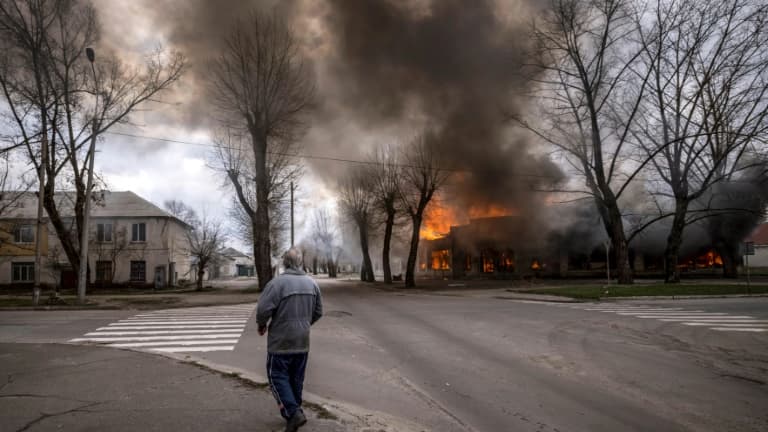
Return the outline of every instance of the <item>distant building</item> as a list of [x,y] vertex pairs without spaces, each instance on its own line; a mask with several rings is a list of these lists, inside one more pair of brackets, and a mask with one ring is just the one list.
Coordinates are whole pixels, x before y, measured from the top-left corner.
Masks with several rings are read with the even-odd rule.
[[[91,207],[89,256],[90,282],[95,288],[117,284],[162,287],[175,285],[180,276],[189,273],[190,261],[186,246],[186,233],[188,225],[132,192],[114,192],[104,191]],[[0,285],[15,285],[32,284],[34,276],[37,194],[27,193],[0,216]],[[50,221],[46,218],[48,228],[41,239],[43,256],[41,282],[46,285],[73,289],[76,285],[77,276],[71,267]],[[74,231],[73,193],[62,192],[55,195],[63,223]]]
[[[253,277],[255,273],[254,261],[252,257],[245,254],[231,247],[226,247],[218,252],[213,260],[207,267],[203,280],[224,279],[238,277]],[[185,278],[194,283],[197,279],[197,270],[196,259],[192,259],[190,274]]]
[[753,231],[749,238],[745,241],[754,243],[754,255],[748,257],[750,267],[768,267],[768,222],[760,225]]
[[230,247],[228,247],[220,252],[220,256],[223,258],[220,273],[221,277],[253,277],[255,273],[254,258]]

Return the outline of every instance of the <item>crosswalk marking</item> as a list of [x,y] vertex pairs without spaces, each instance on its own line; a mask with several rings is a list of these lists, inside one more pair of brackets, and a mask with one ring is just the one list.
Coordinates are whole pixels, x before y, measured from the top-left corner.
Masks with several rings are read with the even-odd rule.
[[[746,319],[742,319],[722,318],[718,319],[714,318],[699,318],[695,320],[695,322],[706,323],[738,323],[742,324],[747,323],[768,323],[768,320]],[[688,322],[692,321],[688,319],[674,318],[667,318],[663,319],[660,319],[660,321],[667,322]]]
[[768,332],[768,319],[758,319],[749,315],[734,315],[724,312],[712,312],[695,309],[687,310],[681,307],[656,307],[645,305],[624,305],[618,304],[612,305],[594,304],[572,304],[552,304],[555,306],[594,312],[608,313],[633,318],[657,320],[663,322],[678,323],[689,326],[706,327],[712,330],[721,331],[750,332],[757,333]]
[[[744,323],[740,324],[736,324],[728,322],[721,322],[719,321],[715,323],[719,327],[744,327]],[[683,323],[684,325],[697,326],[710,326],[713,324],[710,322],[703,323],[699,322],[693,322],[691,323]],[[753,327],[757,328],[768,327],[768,323],[763,324],[752,322],[749,323],[745,323]]]
[[206,346],[204,347],[179,347],[161,348],[157,348],[151,349],[154,351],[171,353],[186,352],[200,352],[223,351],[230,351],[233,349],[230,347]]
[[[238,339],[220,339],[222,340],[204,341],[179,341],[174,343],[175,345],[182,346],[205,345],[227,344],[229,345],[237,343]],[[130,343],[114,343],[109,345],[113,347],[160,347],[167,346],[167,342],[132,342]]]
[[747,316],[738,316],[716,315],[711,315],[639,315],[634,317],[640,318],[649,319],[675,318],[692,320],[700,318],[707,317],[713,318],[714,317],[723,318],[727,317],[737,319],[748,319],[753,317]]
[[241,320],[214,320],[192,321],[178,321],[164,320],[160,321],[156,320],[152,321],[121,321],[120,323],[108,324],[111,326],[115,326],[124,325],[127,323],[138,323],[143,325],[156,324],[198,324],[202,323],[217,324],[245,324],[248,320],[243,319]]
[[141,325],[112,326],[98,328],[97,331],[130,330],[139,330],[162,329],[174,329],[215,328],[241,328],[242,324],[231,325],[233,324],[220,324],[206,325],[170,325],[166,326],[162,325],[151,325],[147,326]]
[[171,353],[190,352],[233,351],[238,342],[247,322],[255,308],[255,304],[236,306],[204,307],[164,310],[138,314],[98,328],[70,341],[74,343],[97,343],[116,348],[132,348],[150,351]]
[[80,338],[72,339],[71,342],[105,342],[128,341],[140,341],[163,340],[171,341],[178,340],[187,340],[208,339],[240,337],[241,333],[225,333],[227,334],[207,335],[190,335],[168,336],[147,336],[125,337],[98,337]]
[[97,332],[88,333],[84,336],[103,336],[110,335],[114,336],[127,335],[147,335],[178,334],[204,334],[227,333],[231,333],[234,331],[240,329],[199,329],[195,330],[166,330],[144,331],[119,331]]

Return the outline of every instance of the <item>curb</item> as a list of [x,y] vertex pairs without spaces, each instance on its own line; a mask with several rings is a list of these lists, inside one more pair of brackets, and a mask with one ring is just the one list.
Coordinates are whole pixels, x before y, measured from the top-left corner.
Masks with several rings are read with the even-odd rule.
[[[351,431],[370,432],[428,432],[426,428],[392,416],[384,413],[366,410],[353,405],[331,400],[305,391],[303,397],[306,407],[313,412],[318,418],[335,421]],[[187,364],[196,366],[220,374],[244,381],[256,388],[266,389],[269,385],[266,377],[256,373],[242,369],[217,363],[195,356],[184,354],[154,352],[149,354],[159,355]],[[117,348],[144,353],[148,352],[128,348]]]
[[620,297],[602,297],[596,301],[636,300],[677,300],[700,299],[723,299],[746,298],[761,298],[768,297],[768,294],[764,294],[733,294],[711,295],[689,295],[667,296],[642,296]]
[[86,310],[90,311],[95,310],[137,310],[139,311],[199,307],[204,307],[227,306],[244,304],[256,302],[256,299],[231,302],[211,303],[181,304],[164,304],[150,305],[142,304],[140,308],[130,304],[123,307],[116,305],[97,305],[91,306],[75,305],[59,306],[55,305],[51,306],[28,306],[0,307],[0,312],[5,311],[65,311]]

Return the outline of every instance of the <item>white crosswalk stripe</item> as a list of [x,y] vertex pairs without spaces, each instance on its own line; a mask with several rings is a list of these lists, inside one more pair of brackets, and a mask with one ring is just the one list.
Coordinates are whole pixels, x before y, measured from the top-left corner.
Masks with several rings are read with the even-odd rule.
[[149,351],[174,353],[189,352],[233,351],[249,319],[256,306],[251,304],[232,306],[203,307],[163,310],[139,314],[98,328],[94,331],[86,333],[83,337],[72,339],[68,342],[79,343],[96,343],[119,348],[132,348]]
[[704,327],[718,331],[747,332],[757,333],[768,332],[768,319],[761,319],[748,315],[733,315],[723,312],[711,312],[698,309],[687,310],[680,307],[656,307],[645,305],[609,305],[590,303],[571,304],[553,304],[556,306],[594,312],[608,313],[631,318],[658,320],[662,322],[679,323],[687,326]]

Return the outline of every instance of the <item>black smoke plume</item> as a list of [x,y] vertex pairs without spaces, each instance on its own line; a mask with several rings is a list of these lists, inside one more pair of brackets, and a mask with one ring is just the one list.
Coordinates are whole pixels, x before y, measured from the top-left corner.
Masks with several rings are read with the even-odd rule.
[[526,10],[521,2],[441,0],[421,4],[380,0],[358,1],[330,0],[331,9],[328,18],[338,58],[333,70],[336,77],[344,83],[340,97],[360,121],[372,127],[402,123],[409,118],[424,118],[427,125],[434,129],[447,166],[466,172],[454,176],[447,197],[449,206],[460,209],[496,205],[515,209],[520,213],[535,213],[540,206],[542,196],[533,191],[562,179],[561,171],[545,157],[532,155],[532,145],[515,132],[506,120],[509,113],[524,109],[515,99],[529,83],[521,71],[525,63],[529,28],[521,19],[505,19],[511,12]]

